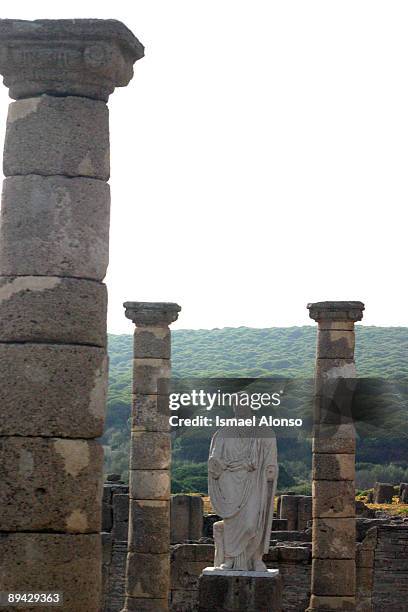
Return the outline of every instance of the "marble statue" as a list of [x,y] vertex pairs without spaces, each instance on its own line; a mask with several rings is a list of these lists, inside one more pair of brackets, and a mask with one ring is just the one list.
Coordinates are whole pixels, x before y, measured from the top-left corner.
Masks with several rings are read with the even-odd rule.
[[[278,472],[276,438],[273,429],[256,425],[246,427],[230,426],[219,429],[212,438],[208,463],[209,493],[213,509],[223,520],[215,523],[213,527],[215,550],[214,566],[222,570],[267,571],[266,567],[262,560],[263,554],[268,552]],[[237,418],[251,417],[250,409],[237,406],[234,411]]]

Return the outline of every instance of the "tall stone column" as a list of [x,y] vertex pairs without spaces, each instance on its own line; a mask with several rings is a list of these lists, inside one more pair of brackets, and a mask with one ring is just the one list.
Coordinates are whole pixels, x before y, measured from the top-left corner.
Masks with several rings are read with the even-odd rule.
[[321,611],[332,612],[355,610],[356,579],[355,574],[355,432],[351,412],[351,404],[356,375],[354,357],[355,336],[354,323],[362,319],[364,307],[362,302],[320,302],[308,305],[310,317],[318,322],[318,331],[315,388],[313,455],[313,549],[311,598],[309,612]]
[[0,71],[14,101],[9,106],[4,152],[4,183],[1,213],[0,256],[0,544],[1,560],[0,591],[62,591],[64,611],[87,612],[100,611],[101,571],[100,537],[103,452],[96,439],[103,433],[107,379],[106,339],[106,286],[102,283],[108,262],[109,205],[109,133],[107,99],[116,86],[125,86],[133,75],[133,63],[143,56],[143,46],[122,23],[111,20],[44,20],[38,21],[0,20]]
[[158,612],[168,610],[168,600],[170,588],[170,481],[171,447],[168,400],[171,371],[171,338],[169,325],[177,319],[181,307],[173,303],[159,303],[125,302],[125,314],[136,326],[134,334],[134,354],[129,499],[130,504],[128,550],[126,577],[126,593],[125,612]]

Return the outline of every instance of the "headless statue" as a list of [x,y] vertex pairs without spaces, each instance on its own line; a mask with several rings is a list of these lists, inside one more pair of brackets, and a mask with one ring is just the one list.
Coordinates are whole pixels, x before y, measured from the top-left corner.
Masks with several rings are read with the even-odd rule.
[[[274,502],[278,473],[276,438],[272,428],[255,426],[249,427],[240,427],[230,426],[218,430],[212,438],[208,463],[209,494],[214,511],[224,519],[215,523],[213,527],[215,550],[214,566],[225,570],[266,571],[266,567],[262,560],[263,554],[268,552],[273,515]],[[243,409],[238,407],[235,411],[235,416],[239,418],[244,416]]]

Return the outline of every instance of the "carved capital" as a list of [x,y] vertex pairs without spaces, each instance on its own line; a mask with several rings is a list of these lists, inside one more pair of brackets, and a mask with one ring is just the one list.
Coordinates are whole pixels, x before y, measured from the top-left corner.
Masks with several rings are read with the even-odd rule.
[[322,302],[310,303],[306,306],[309,310],[309,316],[317,322],[326,321],[352,322],[360,321],[363,317],[363,312],[365,308],[364,303],[357,301],[326,301]]
[[125,302],[123,305],[125,309],[125,316],[131,320],[135,325],[140,327],[153,326],[163,327],[168,325],[177,320],[181,308],[177,303],[155,302]]
[[115,20],[85,19],[71,20],[38,20],[34,21],[14,20],[0,20],[0,72],[4,78],[4,83],[9,89],[10,96],[15,99],[30,97],[42,94],[83,96],[106,101],[116,87],[127,86],[133,75],[133,63],[144,56],[144,47],[124,24]]

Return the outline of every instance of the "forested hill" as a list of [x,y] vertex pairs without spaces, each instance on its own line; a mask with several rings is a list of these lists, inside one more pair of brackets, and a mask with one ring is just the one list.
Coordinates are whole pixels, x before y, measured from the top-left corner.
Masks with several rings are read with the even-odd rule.
[[[266,377],[311,378],[313,374],[317,328],[313,325],[301,327],[256,329],[243,327],[206,330],[177,330],[172,332],[172,364],[174,377]],[[129,335],[109,335],[110,369],[108,407],[105,432],[102,440],[106,450],[106,469],[126,473],[128,461],[130,396],[131,390],[133,336]],[[394,327],[375,327],[356,325],[356,361],[358,376],[363,377],[408,380],[408,328]],[[390,462],[401,464],[401,453],[406,454],[400,443],[395,443],[395,453],[381,443],[375,447],[361,446],[360,457],[362,473],[373,469],[372,465]],[[175,445],[176,459],[198,463],[205,461],[208,443],[203,439],[201,447],[197,438],[193,444]],[[302,464],[307,464],[310,453],[302,446],[296,455],[294,447],[286,450],[282,448],[281,457],[286,463],[289,472],[293,469],[299,470]],[[407,436],[408,427],[402,423],[401,434]],[[408,462],[404,478],[408,479]],[[196,469],[194,465],[190,464],[190,473]],[[190,454],[190,449],[194,450],[196,455]]]

